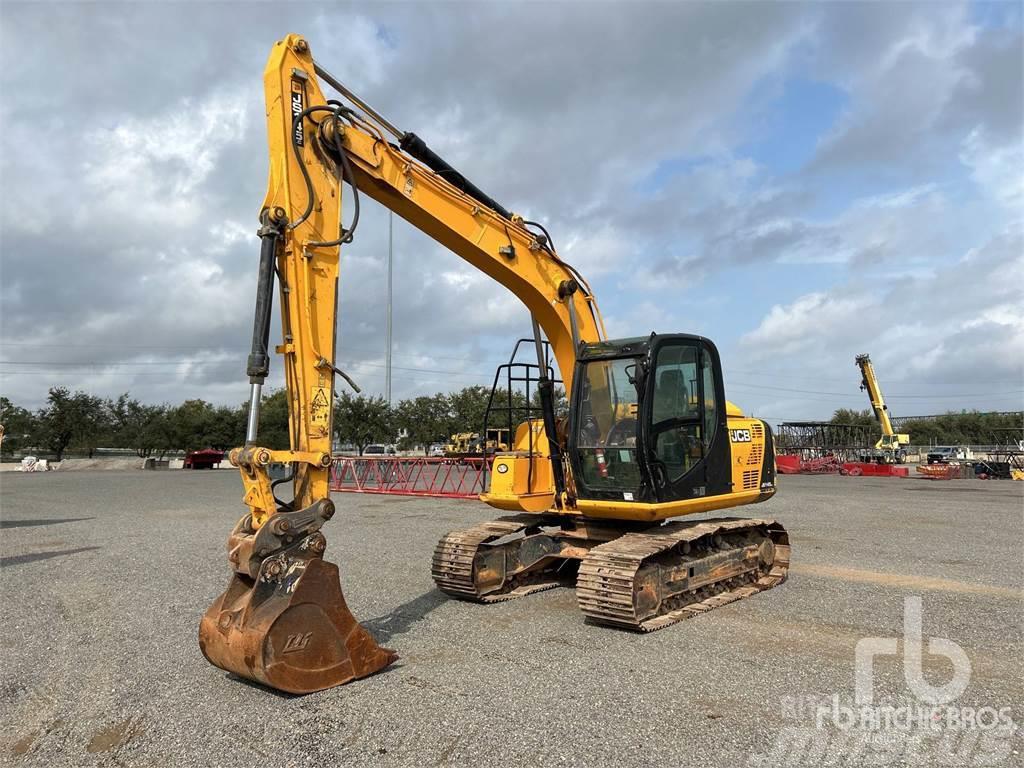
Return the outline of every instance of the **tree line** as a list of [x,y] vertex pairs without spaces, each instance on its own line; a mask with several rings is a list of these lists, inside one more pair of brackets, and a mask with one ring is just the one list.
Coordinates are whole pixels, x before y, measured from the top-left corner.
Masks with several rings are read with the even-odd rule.
[[[896,432],[909,434],[912,445],[1008,445],[1024,438],[1024,412],[1001,413],[993,412],[962,411],[949,413],[925,419],[907,419],[897,421],[894,426]],[[878,422],[871,410],[840,409],[835,411],[830,423],[837,425],[861,426],[879,431]]]
[[[34,412],[14,404],[7,397],[0,397],[0,423],[6,429],[1,451],[8,456],[27,451],[48,452],[59,462],[69,450],[92,456],[99,447],[133,450],[140,458],[207,448],[225,450],[243,444],[248,411],[248,402],[235,406],[217,406],[198,398],[176,404],[147,405],[126,393],[113,400],[61,387],[50,388],[45,405]],[[354,446],[360,453],[371,443],[397,443],[402,450],[446,441],[453,433],[482,431],[491,390],[482,386],[472,386],[453,392],[410,398],[390,406],[383,398],[343,393],[335,401],[333,426],[335,439],[341,444]],[[261,402],[259,444],[274,449],[287,449],[290,445],[287,392],[279,390],[264,395]],[[525,419],[528,401],[521,392],[512,392],[513,424]],[[495,395],[495,401],[507,407],[510,393],[499,390]],[[493,426],[508,426],[507,412],[492,418]],[[565,409],[565,395],[559,390],[557,408]]]

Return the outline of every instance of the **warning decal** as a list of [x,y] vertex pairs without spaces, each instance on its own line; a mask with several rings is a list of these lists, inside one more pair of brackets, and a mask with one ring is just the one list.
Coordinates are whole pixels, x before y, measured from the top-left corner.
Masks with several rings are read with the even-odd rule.
[[330,399],[326,388],[317,386],[312,388],[312,393],[310,409],[310,421],[311,425],[326,425],[329,423],[330,411]]

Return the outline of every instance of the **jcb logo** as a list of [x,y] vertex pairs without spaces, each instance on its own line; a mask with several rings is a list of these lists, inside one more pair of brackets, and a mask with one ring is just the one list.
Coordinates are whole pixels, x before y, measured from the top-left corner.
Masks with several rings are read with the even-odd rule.
[[732,442],[752,442],[751,433],[749,429],[736,429],[734,430],[730,430],[730,438]]
[[282,652],[284,654],[296,652],[303,650],[307,647],[311,638],[312,632],[292,634],[287,637]]
[[[291,105],[291,109],[293,120],[301,114],[303,110],[303,92],[301,83],[294,81],[292,82]],[[304,146],[304,129],[301,119],[295,127],[294,142],[299,146]]]

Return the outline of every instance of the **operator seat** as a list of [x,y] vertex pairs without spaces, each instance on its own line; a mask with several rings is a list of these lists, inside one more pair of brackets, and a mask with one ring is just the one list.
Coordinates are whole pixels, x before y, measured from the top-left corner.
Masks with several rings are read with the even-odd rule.
[[657,383],[653,406],[653,423],[656,424],[660,421],[675,417],[682,417],[689,408],[689,397],[682,371],[675,369],[669,369],[661,372]]

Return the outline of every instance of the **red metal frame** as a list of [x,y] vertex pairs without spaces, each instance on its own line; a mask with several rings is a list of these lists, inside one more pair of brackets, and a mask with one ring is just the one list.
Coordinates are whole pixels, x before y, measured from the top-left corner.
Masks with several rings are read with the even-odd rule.
[[841,472],[842,464],[838,458],[830,456],[807,459],[803,459],[797,455],[781,454],[776,457],[776,466],[779,474],[827,474]]
[[339,456],[334,458],[330,474],[330,487],[332,491],[345,492],[476,499],[484,489],[484,479],[493,457],[446,458],[442,457],[357,457]]
[[842,464],[842,468],[840,474],[848,476],[905,477],[909,477],[909,468],[897,466],[889,464],[879,464],[871,462],[847,462]]

